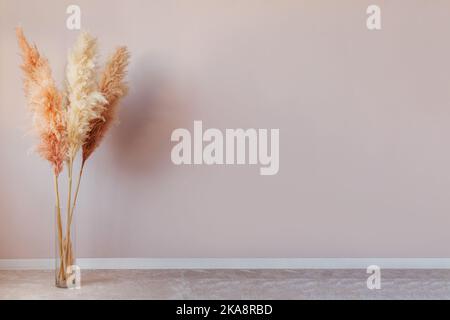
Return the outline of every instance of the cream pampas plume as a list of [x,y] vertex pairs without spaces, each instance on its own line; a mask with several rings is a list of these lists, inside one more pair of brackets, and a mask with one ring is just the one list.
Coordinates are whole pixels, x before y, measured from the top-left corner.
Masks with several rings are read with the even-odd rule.
[[40,142],[37,148],[38,153],[52,164],[56,176],[58,176],[62,170],[66,155],[67,146],[66,143],[66,130],[64,113],[62,109],[62,102],[61,95],[56,86],[52,76],[48,60],[40,55],[36,46],[31,46],[27,41],[21,28],[17,28],[16,32],[18,43],[22,53],[23,61],[22,68],[24,76],[24,84],[25,94],[33,116],[33,124],[34,130],[40,139]]
[[68,62],[66,72],[66,77],[67,115],[68,156],[72,160],[84,143],[88,135],[92,121],[102,119],[101,115],[107,102],[103,95],[98,90],[96,79],[96,66],[95,62],[97,47],[96,39],[90,36],[87,32],[81,33],[68,57]]
[[66,226],[66,236],[63,240],[64,244],[64,254],[63,259],[65,265],[70,265],[73,259],[72,253],[73,253],[70,235],[70,229],[73,217],[75,202],[72,204],[72,186],[73,168],[74,160],[78,152],[85,142],[90,130],[90,125],[93,121],[102,119],[102,113],[107,102],[103,95],[98,91],[95,59],[97,52],[97,40],[86,32],[82,32],[78,38],[73,48],[68,55],[68,61],[66,71],[66,117],[68,149],[68,174],[69,178],[68,185],[67,217]]
[[128,65],[130,55],[126,47],[119,47],[111,57],[106,64],[99,83],[99,89],[108,102],[103,111],[101,119],[96,119],[91,122],[89,134],[83,146],[83,164],[87,160],[99,145],[107,131],[114,122],[116,118],[117,109],[120,99],[128,93],[128,86],[124,81],[126,74],[126,69]]

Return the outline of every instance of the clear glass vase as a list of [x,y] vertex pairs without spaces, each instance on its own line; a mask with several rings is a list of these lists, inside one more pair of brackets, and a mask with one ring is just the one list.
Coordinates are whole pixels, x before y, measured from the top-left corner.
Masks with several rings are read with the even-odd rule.
[[79,288],[79,269],[76,265],[76,245],[76,227],[74,209],[69,213],[65,210],[55,207],[55,218],[56,216],[55,228],[55,286],[61,288]]

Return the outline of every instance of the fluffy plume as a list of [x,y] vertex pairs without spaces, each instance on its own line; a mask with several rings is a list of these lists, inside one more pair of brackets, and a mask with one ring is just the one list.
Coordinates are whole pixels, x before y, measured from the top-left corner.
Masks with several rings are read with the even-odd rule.
[[102,118],[102,112],[107,101],[98,89],[96,81],[96,66],[95,61],[97,49],[97,40],[84,31],[78,38],[72,50],[68,56],[68,62],[66,72],[66,90],[67,108],[66,112],[68,144],[68,157],[73,159],[78,151],[85,142],[90,130],[90,124],[94,121],[99,120],[104,121]]
[[83,146],[83,163],[87,160],[99,145],[109,128],[116,118],[117,109],[120,99],[125,96],[128,90],[128,86],[124,81],[130,55],[126,47],[119,47],[107,62],[99,83],[99,89],[108,102],[103,111],[100,118],[91,121],[89,134]]
[[33,124],[34,130],[39,138],[40,142],[37,148],[38,153],[52,164],[55,174],[59,175],[62,170],[67,151],[65,120],[62,104],[61,94],[58,90],[52,77],[51,70],[47,59],[41,56],[36,46],[31,46],[27,41],[21,28],[17,28],[16,33],[23,60],[22,68],[24,76],[24,87],[25,93],[33,118]]

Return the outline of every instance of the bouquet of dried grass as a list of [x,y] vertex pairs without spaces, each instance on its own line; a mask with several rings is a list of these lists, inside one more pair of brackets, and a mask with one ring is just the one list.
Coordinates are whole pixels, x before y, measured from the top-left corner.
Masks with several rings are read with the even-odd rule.
[[[74,255],[70,231],[72,225],[74,210],[78,196],[81,179],[86,162],[99,145],[108,130],[115,121],[117,114],[116,110],[122,97],[126,95],[128,88],[125,82],[126,71],[130,55],[126,47],[119,47],[107,62],[98,80],[96,59],[97,51],[97,40],[85,32],[81,33],[69,54],[66,72],[65,88],[61,91],[56,87],[48,60],[41,55],[35,45],[30,45],[26,39],[21,28],[17,28],[16,33],[23,60],[22,68],[24,77],[24,89],[33,119],[33,128],[39,140],[37,152],[52,165],[56,200],[58,258],[60,262],[56,274],[56,286],[67,287],[69,267],[74,264]],[[59,186],[59,176],[63,169],[65,163],[68,170],[68,188],[66,226],[65,231],[63,227]],[[82,163],[80,168],[76,190],[74,196],[72,190],[73,172],[75,159],[80,152]]]

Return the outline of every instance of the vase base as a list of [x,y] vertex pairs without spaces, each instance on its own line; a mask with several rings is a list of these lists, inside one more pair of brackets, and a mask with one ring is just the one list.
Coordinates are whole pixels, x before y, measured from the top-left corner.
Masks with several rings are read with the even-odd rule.
[[55,283],[55,287],[63,289],[67,289],[68,287],[66,281],[56,281]]

